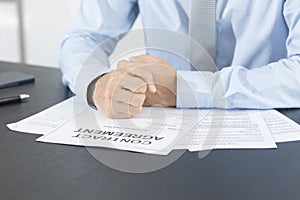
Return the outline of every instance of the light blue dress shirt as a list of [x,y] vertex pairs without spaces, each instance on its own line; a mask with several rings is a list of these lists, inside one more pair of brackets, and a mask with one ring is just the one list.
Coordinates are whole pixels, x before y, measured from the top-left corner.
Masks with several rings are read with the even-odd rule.
[[[300,107],[300,5],[299,0],[217,0],[217,53],[216,64],[219,71],[214,73],[197,71],[189,71],[189,65],[183,60],[178,59],[166,52],[153,49],[148,50],[149,54],[161,56],[177,69],[177,107],[184,108],[208,108],[212,107],[231,108],[253,108],[264,109],[269,108]],[[141,14],[144,28],[157,28],[163,30],[168,30],[188,36],[190,0],[82,0],[74,23],[66,35],[62,44],[59,64],[63,74],[63,81],[77,94],[85,96],[87,85],[96,77],[103,73],[101,66],[108,65],[107,57],[111,54],[116,44],[121,37],[115,37],[106,46],[102,45],[92,62],[85,70],[85,74],[78,84],[80,89],[76,89],[76,81],[82,70],[82,65],[91,52],[104,41],[111,37],[121,34],[130,30],[137,16]],[[157,42],[156,37],[145,31],[147,45]],[[181,47],[187,51],[187,46]]]

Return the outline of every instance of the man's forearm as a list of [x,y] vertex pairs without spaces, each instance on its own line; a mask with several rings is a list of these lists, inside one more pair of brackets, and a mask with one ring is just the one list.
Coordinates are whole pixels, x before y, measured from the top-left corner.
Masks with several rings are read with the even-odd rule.
[[239,108],[262,109],[300,107],[300,103],[299,99],[300,93],[300,84],[299,80],[300,74],[300,59],[297,55],[288,59],[283,59],[277,62],[273,63],[254,69],[249,70],[241,66],[233,66],[224,68],[220,71],[210,75],[205,75],[206,72],[192,72],[188,71],[180,72],[177,79],[177,99],[180,99],[177,103],[177,108],[224,108],[228,109]]

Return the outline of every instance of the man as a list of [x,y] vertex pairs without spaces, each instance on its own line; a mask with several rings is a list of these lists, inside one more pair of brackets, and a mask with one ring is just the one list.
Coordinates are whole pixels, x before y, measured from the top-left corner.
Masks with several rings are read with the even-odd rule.
[[[107,71],[100,70],[101,65],[109,65],[103,60],[111,54],[118,40],[122,38],[122,34],[129,31],[138,14],[140,14],[145,28],[155,28],[170,31],[188,36],[189,32],[189,21],[191,0],[94,0],[86,1],[82,0],[74,25],[67,34],[61,47],[60,66],[62,70],[64,83],[80,96],[88,95],[88,101],[96,106],[102,113],[111,118],[129,118],[141,112],[143,105],[152,106],[150,105],[176,106],[180,108],[205,108],[216,107],[229,109],[234,108],[253,108],[260,109],[275,108],[300,107],[300,5],[298,0],[245,0],[241,1],[233,0],[217,0],[216,13],[217,41],[215,62],[218,72],[190,71],[188,65],[161,51],[148,51],[148,55],[143,55],[120,61],[117,70]],[[92,51],[99,45],[101,46],[98,61],[93,60],[93,64],[82,70],[82,65]],[[148,34],[146,30],[146,41],[151,41],[152,34]],[[107,45],[101,45],[101,43],[111,37],[113,37]],[[78,77],[83,73],[86,75],[78,81]],[[80,89],[76,90],[76,85],[83,85]],[[169,39],[165,37],[161,41]]]

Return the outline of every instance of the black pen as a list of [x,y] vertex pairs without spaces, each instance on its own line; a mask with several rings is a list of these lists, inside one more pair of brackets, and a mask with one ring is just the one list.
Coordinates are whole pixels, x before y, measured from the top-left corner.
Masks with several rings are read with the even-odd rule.
[[21,95],[6,97],[0,98],[0,105],[15,103],[20,103],[25,101],[31,96],[27,94],[19,94]]

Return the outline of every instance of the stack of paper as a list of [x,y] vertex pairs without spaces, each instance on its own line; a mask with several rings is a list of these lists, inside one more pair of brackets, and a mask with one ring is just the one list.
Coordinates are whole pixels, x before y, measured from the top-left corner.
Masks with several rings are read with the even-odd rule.
[[284,142],[300,140],[300,126],[296,123],[274,110],[259,111],[255,110],[212,110],[161,108],[144,108],[142,114],[132,119],[124,119],[120,120],[108,119],[97,111],[90,108],[77,98],[73,97],[44,111],[16,123],[6,125],[12,130],[16,131],[44,135],[36,140],[42,142],[63,144],[96,147],[102,147],[148,153],[162,155],[166,155],[174,149],[187,149],[190,151],[196,151],[212,149],[275,148],[277,147],[275,142]]

